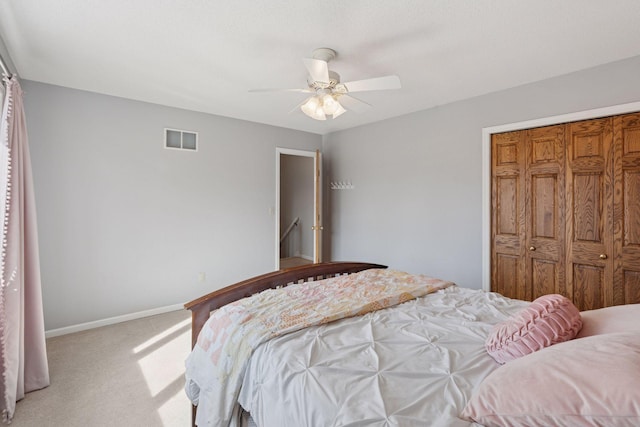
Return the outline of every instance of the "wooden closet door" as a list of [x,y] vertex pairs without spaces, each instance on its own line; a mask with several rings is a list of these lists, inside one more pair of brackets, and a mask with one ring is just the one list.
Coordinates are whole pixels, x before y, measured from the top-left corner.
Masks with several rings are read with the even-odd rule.
[[566,294],[565,282],[565,150],[564,125],[528,129],[525,141],[526,152],[525,195],[526,240],[525,273],[526,292],[524,299],[531,300],[543,295],[553,293]]
[[508,297],[522,299],[526,298],[524,262],[525,249],[524,166],[524,158],[523,140],[525,135],[524,131],[496,134],[492,136],[492,220],[491,231],[492,235],[491,262],[491,286],[492,290]]
[[567,213],[567,247],[566,278],[567,294],[581,310],[595,309],[613,304],[612,284],[613,280],[613,169],[612,118],[603,118],[567,124],[567,173],[566,177]]
[[615,185],[614,192],[614,250],[615,254],[614,263],[613,304],[623,304],[640,303],[640,113],[614,117],[614,143],[615,147],[614,156]]

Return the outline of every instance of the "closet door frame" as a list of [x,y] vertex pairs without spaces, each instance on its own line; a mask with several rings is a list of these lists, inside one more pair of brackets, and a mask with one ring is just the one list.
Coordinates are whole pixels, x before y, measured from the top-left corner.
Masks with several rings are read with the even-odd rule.
[[618,115],[640,111],[640,102],[629,103],[559,115],[538,119],[513,123],[497,126],[482,128],[482,288],[486,291],[491,291],[491,196],[491,136],[494,134],[552,125],[597,118],[601,117]]

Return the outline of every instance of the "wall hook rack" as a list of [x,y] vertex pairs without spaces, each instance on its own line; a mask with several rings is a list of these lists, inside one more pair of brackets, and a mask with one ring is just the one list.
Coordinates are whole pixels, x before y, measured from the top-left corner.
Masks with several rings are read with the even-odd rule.
[[331,180],[330,185],[331,190],[351,190],[355,189],[355,186],[350,182],[352,181],[332,181]]

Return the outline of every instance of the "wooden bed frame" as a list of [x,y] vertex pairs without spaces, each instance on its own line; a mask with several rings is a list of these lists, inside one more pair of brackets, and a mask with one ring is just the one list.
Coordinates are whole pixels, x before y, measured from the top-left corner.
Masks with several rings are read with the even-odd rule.
[[[268,273],[245,280],[210,293],[185,304],[184,307],[192,312],[192,336],[191,349],[195,346],[199,334],[204,325],[209,318],[212,311],[232,302],[268,289],[286,286],[290,284],[323,279],[375,268],[387,268],[387,266],[378,264],[355,262],[329,262],[325,263],[313,264],[300,266]],[[192,426],[195,426],[196,407],[192,405]]]
[[325,263],[313,264],[300,266],[268,273],[245,280],[213,292],[185,304],[184,307],[192,312],[192,348],[194,347],[198,336],[202,328],[210,316],[210,312],[227,304],[270,288],[285,286],[294,283],[305,282],[354,273],[373,268],[387,268],[387,266],[378,264],[355,262],[329,262]]

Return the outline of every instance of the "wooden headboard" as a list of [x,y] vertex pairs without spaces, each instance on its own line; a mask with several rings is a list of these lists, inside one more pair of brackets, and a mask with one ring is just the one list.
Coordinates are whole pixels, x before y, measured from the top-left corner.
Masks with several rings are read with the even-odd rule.
[[192,312],[192,349],[202,328],[210,316],[210,312],[227,304],[270,288],[274,288],[294,283],[312,281],[361,271],[374,268],[387,268],[387,266],[378,264],[355,262],[326,262],[328,263],[311,264],[268,273],[245,280],[210,293],[185,304],[184,307]]

